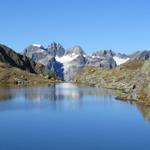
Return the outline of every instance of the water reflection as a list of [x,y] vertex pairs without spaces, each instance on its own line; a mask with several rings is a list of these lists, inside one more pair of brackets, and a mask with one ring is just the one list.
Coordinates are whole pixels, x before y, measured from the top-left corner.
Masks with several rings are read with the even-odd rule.
[[[84,105],[90,105],[94,103],[98,103],[102,105],[112,105],[114,102],[114,97],[116,93],[116,91],[106,89],[102,88],[92,88],[88,87],[88,88],[83,87],[79,87],[75,85],[68,83],[63,83],[59,84],[55,84],[46,86],[38,87],[13,88],[0,88],[0,111],[20,110],[24,110],[29,109],[29,110],[36,109],[41,109],[46,108],[54,110],[61,110],[65,108],[74,109],[79,109]],[[150,121],[150,107],[146,107],[141,105],[137,105],[137,107],[140,111],[145,119],[149,121]]]
[[15,98],[16,97],[23,96],[26,100],[41,101],[46,99],[47,100],[53,101],[66,99],[81,100],[83,96],[83,95],[87,95],[106,96],[110,96],[115,95],[115,92],[111,90],[101,88],[94,88],[94,91],[93,88],[85,88],[83,87],[79,88],[78,86],[68,83],[62,83],[60,84],[54,84],[46,86],[38,87],[34,87],[16,88],[1,88],[0,91],[0,100],[10,100]]
[[144,119],[150,122],[150,106],[146,106],[139,104],[137,104],[137,107],[140,111],[141,112]]
[[[0,103],[0,111],[6,110],[27,109],[31,109],[40,108],[38,109],[47,108],[45,107],[50,108],[55,110],[60,109],[66,108],[77,109],[81,108],[83,104],[87,103],[88,100],[91,100],[91,103],[94,103],[93,96],[95,96],[99,97],[99,98],[95,98],[96,102],[101,97],[98,96],[103,96],[102,100],[101,98],[101,103],[105,104],[108,103],[112,103],[112,97],[115,93],[111,90],[96,88],[91,88],[79,87],[75,85],[68,83],[62,83],[60,84],[56,84],[45,86],[39,87],[35,87],[15,88],[0,88],[0,100],[5,103]],[[82,98],[85,96],[93,97],[87,100],[87,98]]]
[[10,89],[8,88],[0,88],[0,101],[4,101],[13,99],[14,97],[14,95],[12,94]]

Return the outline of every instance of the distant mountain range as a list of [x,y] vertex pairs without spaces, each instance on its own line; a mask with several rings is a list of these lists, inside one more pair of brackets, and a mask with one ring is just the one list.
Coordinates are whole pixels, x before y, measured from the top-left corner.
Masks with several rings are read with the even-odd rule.
[[[132,54],[128,55],[120,53],[116,53],[111,50],[104,50],[98,51],[92,54],[93,55],[89,55],[79,46],[75,46],[66,50],[63,46],[54,42],[45,49],[42,45],[34,44],[30,45],[24,50],[22,54],[17,53],[10,48],[4,45],[0,44],[0,84],[1,86],[18,84],[16,85],[32,85],[37,84],[44,83],[48,84],[54,82],[63,82],[59,80],[71,81],[79,84],[90,85],[98,87],[102,87],[114,89],[118,89],[122,91],[118,96],[118,98],[126,100],[130,100],[150,105],[150,69],[150,51],[147,50],[143,51],[138,51]],[[110,69],[104,69],[108,67]]]
[[50,70],[55,72],[60,79],[67,81],[71,81],[82,67],[87,66],[96,66],[102,68],[106,68],[106,67],[111,69],[128,61],[135,60],[149,60],[150,58],[150,51],[138,51],[130,55],[119,53],[115,53],[114,51],[110,50],[102,50],[95,52],[91,55],[89,55],[80,47],[82,46],[75,46],[66,50],[61,44],[53,42],[46,49],[44,46],[37,44],[33,44],[29,46],[23,51],[23,55],[24,55],[32,59],[33,61],[38,62],[44,65]]

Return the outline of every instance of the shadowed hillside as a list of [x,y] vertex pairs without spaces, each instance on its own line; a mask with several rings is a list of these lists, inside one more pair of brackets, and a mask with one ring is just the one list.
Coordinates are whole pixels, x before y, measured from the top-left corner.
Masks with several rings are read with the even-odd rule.
[[[54,81],[56,78],[56,74],[51,71],[50,71],[43,65],[35,62],[29,58],[15,52],[11,49],[6,46],[0,44],[0,83],[1,85],[14,84],[29,84],[33,83],[36,84],[44,82],[44,83]],[[52,80],[49,80],[50,79]]]

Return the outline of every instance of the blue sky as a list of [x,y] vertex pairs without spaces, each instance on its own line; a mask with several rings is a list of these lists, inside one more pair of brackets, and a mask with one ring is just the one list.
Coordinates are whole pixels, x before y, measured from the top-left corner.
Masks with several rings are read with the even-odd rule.
[[61,43],[65,48],[71,47],[75,45],[81,45],[86,51],[90,53],[93,51],[101,49],[111,49],[122,52],[130,53],[136,50],[150,49],[150,0],[52,0],[1,0],[0,17],[1,20],[0,25],[0,42],[7,45],[11,47],[17,51],[23,50],[24,48],[32,43],[36,43],[43,44],[45,47],[49,44],[54,41]]

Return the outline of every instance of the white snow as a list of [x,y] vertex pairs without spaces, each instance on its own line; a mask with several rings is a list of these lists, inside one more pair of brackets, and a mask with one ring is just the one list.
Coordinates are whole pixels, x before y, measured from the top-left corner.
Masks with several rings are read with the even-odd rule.
[[61,57],[57,57],[56,55],[56,61],[57,61],[63,64],[64,66],[64,72],[66,72],[70,66],[71,64],[69,63],[78,57],[78,55],[73,54],[72,56],[68,55],[63,56]]
[[42,47],[41,46],[40,44],[32,44],[32,46],[38,47]]
[[130,58],[128,58],[124,59],[117,56],[115,56],[113,57],[117,64],[118,65],[120,65],[128,61]]
[[71,56],[75,56],[77,54],[73,53],[72,52]]
[[92,58],[100,58],[100,56],[92,56]]
[[78,57],[78,55],[74,55],[74,54],[71,56],[67,55],[60,57],[56,56],[56,60],[62,63],[67,63],[71,61],[72,61]]
[[43,53],[46,52],[42,49],[38,49],[37,48],[36,53]]

